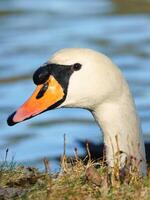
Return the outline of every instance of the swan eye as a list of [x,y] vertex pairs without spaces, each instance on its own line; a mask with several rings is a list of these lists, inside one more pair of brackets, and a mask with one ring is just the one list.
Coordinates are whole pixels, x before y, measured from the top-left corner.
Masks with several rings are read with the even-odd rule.
[[80,70],[82,65],[79,63],[75,63],[73,66],[74,71],[76,71]]
[[36,85],[39,85],[45,83],[48,79],[50,74],[47,68],[45,67],[40,67],[40,68],[36,70],[33,76],[33,80]]

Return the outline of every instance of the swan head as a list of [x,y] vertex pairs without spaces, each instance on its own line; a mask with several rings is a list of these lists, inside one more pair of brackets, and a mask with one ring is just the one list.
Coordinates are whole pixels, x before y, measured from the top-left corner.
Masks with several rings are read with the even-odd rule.
[[55,109],[53,108],[69,107],[86,108],[84,109],[94,110],[97,106],[105,101],[115,98],[120,94],[121,90],[121,82],[122,80],[120,72],[105,55],[99,53],[95,51],[88,49],[69,49],[71,48],[61,50],[54,54],[46,63],[36,70],[33,76],[33,81],[36,85],[36,89],[28,100],[16,111],[8,118],[8,125],[13,125],[17,123],[28,119],[48,110]]

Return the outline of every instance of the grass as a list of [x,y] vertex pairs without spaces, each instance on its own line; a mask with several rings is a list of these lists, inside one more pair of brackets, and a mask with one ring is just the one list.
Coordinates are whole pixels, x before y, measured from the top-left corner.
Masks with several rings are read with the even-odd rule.
[[87,145],[87,157],[83,160],[80,159],[77,154],[77,149],[75,149],[75,155],[73,159],[68,159],[65,154],[65,147],[64,149],[64,153],[61,160],[61,169],[59,173],[55,174],[50,173],[48,160],[44,159],[45,172],[39,172],[36,168],[19,166],[15,166],[13,161],[8,164],[7,159],[8,150],[6,153],[5,159],[3,163],[0,167],[0,199],[6,200],[13,199],[17,200],[21,199],[34,200],[95,200],[110,200],[130,200],[135,199],[150,200],[150,176],[144,177],[140,177],[136,169],[134,168],[130,171],[128,170],[122,175],[117,165],[111,170],[107,167],[104,161],[99,161],[95,162],[91,160],[90,152]]

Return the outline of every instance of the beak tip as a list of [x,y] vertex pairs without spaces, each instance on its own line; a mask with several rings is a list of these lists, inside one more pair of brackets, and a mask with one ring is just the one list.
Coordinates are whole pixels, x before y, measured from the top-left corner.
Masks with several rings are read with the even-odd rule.
[[15,122],[14,123],[13,118],[16,113],[15,111],[14,113],[13,113],[8,117],[7,122],[8,125],[11,126],[15,125],[17,122]]

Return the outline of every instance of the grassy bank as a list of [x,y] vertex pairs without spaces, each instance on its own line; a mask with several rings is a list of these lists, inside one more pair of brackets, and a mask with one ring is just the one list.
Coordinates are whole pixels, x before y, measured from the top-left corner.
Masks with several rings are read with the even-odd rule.
[[13,199],[25,199],[32,200],[36,199],[43,200],[81,200],[90,200],[101,199],[105,200],[109,199],[120,200],[140,199],[145,200],[150,200],[150,177],[141,178],[137,173],[136,169],[129,171],[124,174],[121,174],[117,167],[110,172],[104,162],[92,162],[89,155],[84,161],[84,162],[77,157],[77,154],[75,154],[75,158],[68,161],[65,155],[63,157],[61,161],[61,171],[57,174],[51,174],[49,171],[49,165],[48,160],[44,159],[45,172],[40,172],[36,169],[31,167],[16,166],[15,168],[12,164],[7,165],[7,161],[1,166],[0,171],[0,199],[6,200]]

